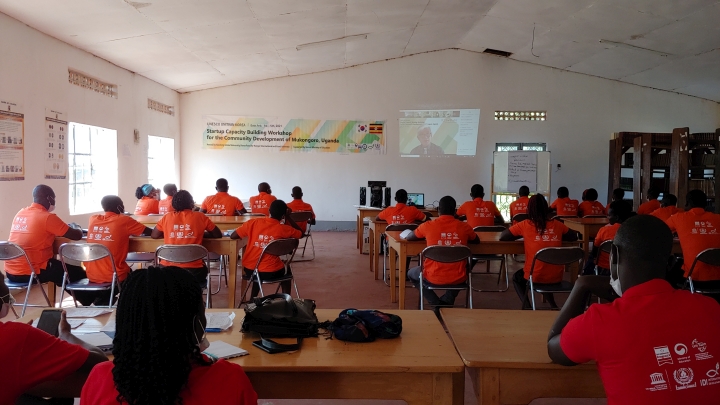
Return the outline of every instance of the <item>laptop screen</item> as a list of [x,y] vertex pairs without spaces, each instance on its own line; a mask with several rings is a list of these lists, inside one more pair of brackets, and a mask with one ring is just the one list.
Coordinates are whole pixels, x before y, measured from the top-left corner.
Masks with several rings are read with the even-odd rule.
[[408,205],[423,206],[424,206],[424,194],[422,193],[408,193]]

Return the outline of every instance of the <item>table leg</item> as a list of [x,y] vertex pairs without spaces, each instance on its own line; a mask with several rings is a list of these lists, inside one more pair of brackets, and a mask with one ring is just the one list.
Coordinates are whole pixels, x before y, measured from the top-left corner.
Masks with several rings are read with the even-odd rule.
[[[47,292],[48,298],[51,304],[54,306],[56,305],[55,300],[56,302],[56,285],[52,282],[48,282],[46,286],[47,286]],[[62,303],[63,302],[59,303],[58,307],[62,308]]]
[[[373,272],[373,269],[375,250],[374,235],[375,233],[372,227],[369,227],[369,241],[370,241],[369,245],[370,271]],[[377,275],[377,272],[374,273]]]
[[590,235],[589,229],[584,229],[583,240],[584,261],[587,261],[589,256],[589,250],[590,240],[589,233]]
[[473,383],[478,405],[500,405],[500,382],[499,369],[493,368],[468,368]]
[[[399,280],[399,293],[398,297],[399,303],[399,309],[405,309],[405,287],[406,283],[407,263],[406,264],[407,254],[406,249],[404,244],[400,247],[399,258],[399,272],[398,276]],[[394,273],[392,273],[390,278],[394,278]]]
[[226,250],[220,254],[228,255],[228,267],[227,271],[228,281],[228,308],[235,308],[236,306],[235,300],[236,290],[237,268],[237,261],[238,253],[236,244],[230,244]]
[[391,302],[397,302],[396,287],[396,276],[395,278],[396,270],[396,266],[397,252],[393,247],[389,247],[389,256],[388,254],[390,277],[389,275],[390,281],[390,292]]
[[373,267],[375,274],[375,280],[378,280],[380,272],[379,267],[379,253],[381,242],[381,233],[377,233],[376,237],[374,253],[373,260],[374,260]]
[[363,230],[362,225],[362,220],[361,216],[360,211],[358,211],[357,220],[357,235],[356,247],[357,249],[361,249],[362,243],[362,234]]

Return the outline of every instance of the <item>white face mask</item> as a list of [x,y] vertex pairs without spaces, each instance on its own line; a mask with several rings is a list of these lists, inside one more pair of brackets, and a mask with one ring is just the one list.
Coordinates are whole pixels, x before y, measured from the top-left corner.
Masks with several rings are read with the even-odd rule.
[[[621,285],[619,278],[618,265],[612,263],[617,263],[614,256],[620,256],[617,252],[617,247],[613,246],[611,249],[610,256],[610,268],[611,272],[610,279],[610,285],[618,296],[622,296],[622,292]],[[617,278],[613,278],[612,273],[613,275],[613,265],[614,267],[614,272],[617,276]]]
[[203,328],[202,328],[202,324],[199,319],[195,318],[199,324],[203,330],[203,334],[201,339],[196,336],[198,335],[195,335],[198,348],[199,348],[200,352],[203,352],[209,348],[210,344],[206,337],[205,329]]
[[48,200],[48,201],[50,204],[48,208],[48,212],[52,212],[51,213],[55,210],[55,200],[53,197],[52,202],[49,197]]

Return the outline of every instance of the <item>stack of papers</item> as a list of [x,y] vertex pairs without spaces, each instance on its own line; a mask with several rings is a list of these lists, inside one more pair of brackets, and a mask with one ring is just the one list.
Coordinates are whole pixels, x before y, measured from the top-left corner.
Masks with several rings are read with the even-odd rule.
[[210,357],[214,359],[228,359],[243,356],[249,354],[248,351],[245,350],[222,341],[213,341],[207,349],[203,353]]
[[235,316],[235,312],[208,312],[205,314],[206,316],[207,323],[206,328],[206,332],[221,332],[226,330],[232,327]]
[[112,310],[108,309],[88,308],[65,308],[67,318],[92,318],[106,314],[112,313]]

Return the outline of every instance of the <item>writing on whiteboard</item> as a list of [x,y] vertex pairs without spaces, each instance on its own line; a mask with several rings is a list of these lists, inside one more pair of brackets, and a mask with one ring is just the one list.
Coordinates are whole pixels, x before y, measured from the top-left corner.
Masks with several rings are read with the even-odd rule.
[[522,186],[527,186],[531,190],[535,190],[537,186],[537,152],[513,151],[508,153],[508,189],[515,190]]

